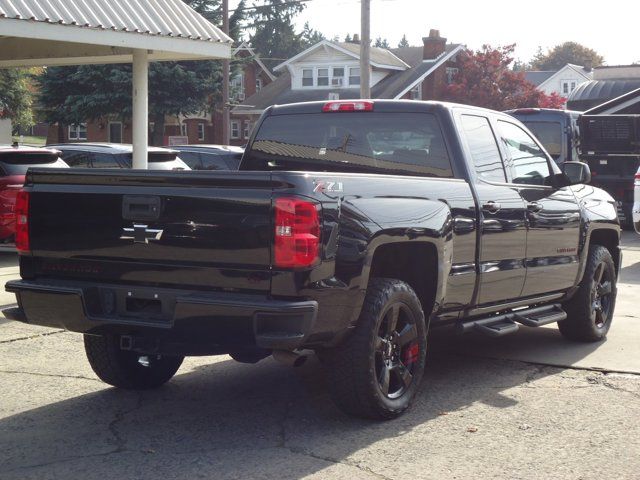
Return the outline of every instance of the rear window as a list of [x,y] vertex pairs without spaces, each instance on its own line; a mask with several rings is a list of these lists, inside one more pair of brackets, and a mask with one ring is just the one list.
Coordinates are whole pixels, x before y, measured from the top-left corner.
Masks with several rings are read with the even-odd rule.
[[524,121],[525,126],[532,132],[555,161],[562,155],[563,128],[560,122],[527,121]]
[[26,174],[27,170],[32,167],[52,167],[54,168],[67,167],[66,163],[59,158],[57,154],[51,153],[10,153],[0,154],[0,164],[5,175],[22,175]]
[[453,177],[452,169],[440,127],[434,115],[422,113],[391,113],[377,114],[369,112],[280,115],[267,117],[261,125],[250,150],[246,152],[240,168],[244,170],[300,170],[323,171],[348,171],[440,177]]

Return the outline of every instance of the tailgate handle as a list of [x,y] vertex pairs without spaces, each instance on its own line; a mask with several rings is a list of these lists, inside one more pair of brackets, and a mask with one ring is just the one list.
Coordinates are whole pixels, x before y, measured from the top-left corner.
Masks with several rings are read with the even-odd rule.
[[156,220],[160,217],[161,203],[160,197],[156,196],[145,196],[125,195],[123,198],[123,208],[122,213],[123,219],[132,220]]

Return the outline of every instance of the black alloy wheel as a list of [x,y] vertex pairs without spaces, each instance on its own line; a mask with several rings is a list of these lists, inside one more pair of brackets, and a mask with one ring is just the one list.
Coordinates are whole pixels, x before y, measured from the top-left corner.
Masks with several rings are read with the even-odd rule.
[[378,385],[383,395],[391,399],[395,399],[403,395],[412,384],[420,351],[415,317],[409,306],[402,302],[398,302],[388,306],[378,331],[375,350],[375,369]]

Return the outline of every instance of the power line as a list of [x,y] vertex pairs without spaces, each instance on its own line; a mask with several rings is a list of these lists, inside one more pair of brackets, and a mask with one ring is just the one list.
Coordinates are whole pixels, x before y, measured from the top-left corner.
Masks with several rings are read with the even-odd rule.
[[[273,5],[273,7],[280,7],[284,6],[302,4],[310,2],[315,0],[293,0],[284,2],[277,5]],[[267,7],[270,5],[263,5],[261,6],[255,6],[239,8],[228,10],[231,12],[242,11],[255,10]]]

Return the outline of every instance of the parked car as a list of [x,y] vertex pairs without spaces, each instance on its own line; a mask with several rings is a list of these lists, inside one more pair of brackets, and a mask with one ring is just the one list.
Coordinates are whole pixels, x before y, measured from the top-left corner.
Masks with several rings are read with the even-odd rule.
[[509,115],[478,108],[436,102],[351,100],[284,105],[268,108],[257,124],[238,171],[222,171],[201,175],[183,175],[176,172],[117,171],[102,180],[79,170],[63,174],[34,170],[19,198],[21,278],[5,286],[18,297],[19,306],[3,311],[11,319],[83,333],[88,362],[100,379],[119,388],[138,389],[157,387],[172,379],[186,355],[229,354],[238,361],[252,364],[270,355],[292,366],[302,363],[305,351],[312,348],[321,356],[335,402],[349,414],[373,418],[392,418],[406,410],[416,396],[425,366],[428,329],[453,324],[460,333],[472,331],[496,338],[513,333],[521,326],[536,327],[557,322],[561,333],[570,340],[589,342],[604,340],[612,322],[621,260],[620,230],[613,200],[606,192],[588,185],[590,167],[580,162],[564,162],[562,172],[526,127]]
[[521,108],[505,112],[521,121],[536,137],[559,166],[566,161],[579,161],[579,135],[578,120],[581,112],[555,109],[533,108]]
[[[594,145],[602,144],[602,137],[594,138],[594,125],[582,127],[581,112],[562,110],[534,108],[523,108],[506,112],[517,118],[531,130],[560,167],[566,161],[583,161],[589,165],[592,177],[591,184],[608,192],[616,201],[617,210],[622,226],[628,229],[632,228],[632,210],[634,185],[633,181],[634,175],[640,164],[639,157],[634,157],[611,154],[602,151],[592,152]],[[614,134],[619,134],[626,129],[604,127]],[[611,148],[611,143],[607,142],[604,148]],[[598,128],[598,135],[603,131]],[[595,125],[599,126],[599,118]],[[595,119],[600,116],[590,116]]]
[[30,167],[68,168],[67,164],[60,158],[60,152],[53,149],[30,147],[8,146],[0,146],[0,243],[12,243],[15,235],[15,206],[17,194],[23,186],[25,179],[25,175]]
[[171,148],[179,152],[180,157],[192,170],[238,170],[239,165],[244,151],[243,147],[215,145],[180,145],[171,147]]
[[[132,168],[132,146],[128,144],[96,143],[69,143],[48,145],[60,151],[63,159],[71,168],[128,168]],[[150,170],[190,170],[189,166],[179,158],[177,151],[169,149],[156,147],[149,147],[148,156],[148,165]]]

